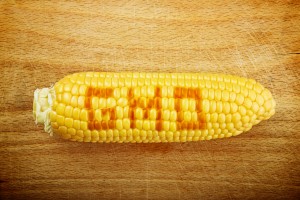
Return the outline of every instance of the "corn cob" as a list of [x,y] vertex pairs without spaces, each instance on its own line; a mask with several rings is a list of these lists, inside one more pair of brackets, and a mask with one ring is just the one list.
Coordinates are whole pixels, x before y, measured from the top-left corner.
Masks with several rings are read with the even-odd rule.
[[235,136],[250,129],[264,119],[269,119],[275,112],[275,102],[269,90],[265,88],[254,80],[228,75],[198,73],[115,73],[85,72],[68,75],[50,88],[36,89],[34,96],[33,112],[36,123],[44,123],[45,129],[50,134],[55,133],[67,140],[83,142],[131,142],[135,143],[160,142],[180,142],[206,140]]

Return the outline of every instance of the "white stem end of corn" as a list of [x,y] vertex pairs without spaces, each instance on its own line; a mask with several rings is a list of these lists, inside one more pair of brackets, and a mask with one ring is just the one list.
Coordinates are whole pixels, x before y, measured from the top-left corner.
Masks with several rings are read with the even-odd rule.
[[34,93],[33,110],[33,114],[35,121],[36,124],[44,124],[44,130],[50,134],[52,137],[53,133],[50,121],[50,111],[52,110],[53,100],[54,98],[55,100],[55,92],[53,88],[54,87],[52,87],[48,88],[36,89]]

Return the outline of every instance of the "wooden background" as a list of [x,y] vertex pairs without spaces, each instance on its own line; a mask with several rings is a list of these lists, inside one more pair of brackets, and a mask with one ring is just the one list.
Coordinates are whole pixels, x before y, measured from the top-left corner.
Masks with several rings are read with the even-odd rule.
[[[34,1],[4,0],[0,3],[0,192],[0,199],[190,199],[300,199],[300,164],[299,160],[300,128],[300,54],[300,1],[260,1],[256,0],[240,1],[202,1],[198,0],[180,1],[155,0],[151,1],[133,0],[120,1],[114,0],[90,1]],[[163,144],[93,144],[69,142],[50,136],[43,131],[43,126],[35,126],[32,114],[33,91],[37,88],[48,87],[69,73],[92,70],[93,71],[217,72],[232,74],[256,79],[272,91],[277,103],[277,112],[270,120],[262,122],[247,133],[227,139],[199,142]]]

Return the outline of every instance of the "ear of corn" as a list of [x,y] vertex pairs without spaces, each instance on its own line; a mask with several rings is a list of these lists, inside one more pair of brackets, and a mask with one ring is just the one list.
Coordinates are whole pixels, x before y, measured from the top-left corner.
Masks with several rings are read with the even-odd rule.
[[234,136],[251,129],[253,125],[271,117],[275,112],[275,102],[269,90],[265,88],[254,80],[228,75],[181,73],[111,73],[87,72],[78,73],[67,76],[55,84],[53,88],[35,91],[34,108],[34,116],[37,122],[45,124],[45,131],[57,134],[66,139],[83,142],[179,142],[205,140]]

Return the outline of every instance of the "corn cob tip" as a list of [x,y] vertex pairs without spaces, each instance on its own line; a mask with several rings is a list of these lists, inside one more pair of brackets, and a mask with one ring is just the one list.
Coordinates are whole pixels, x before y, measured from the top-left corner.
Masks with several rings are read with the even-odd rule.
[[49,114],[51,110],[51,108],[53,104],[53,100],[55,97],[55,92],[53,88],[54,87],[52,87],[48,88],[36,89],[34,93],[33,108],[33,115],[36,124],[44,124],[44,130],[52,135],[52,129],[50,123],[50,119]]

